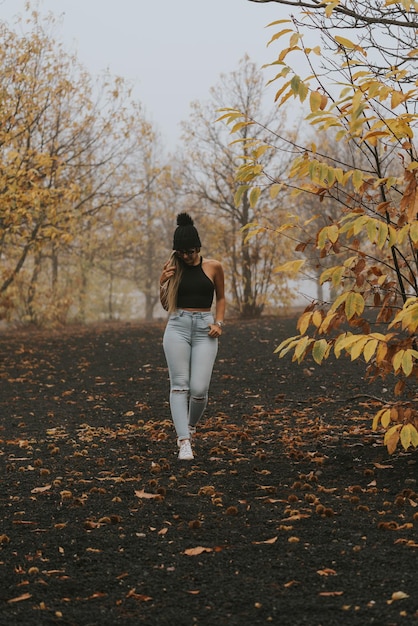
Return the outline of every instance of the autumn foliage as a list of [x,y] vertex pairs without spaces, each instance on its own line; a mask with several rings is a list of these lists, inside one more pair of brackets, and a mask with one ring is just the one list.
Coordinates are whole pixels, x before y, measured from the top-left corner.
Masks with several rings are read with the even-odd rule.
[[[269,43],[272,47],[284,42],[271,66],[276,72],[270,83],[279,85],[275,97],[279,112],[290,100],[301,103],[305,123],[314,130],[313,140],[292,143],[296,156],[286,174],[278,179],[274,171],[262,166],[264,150],[275,151],[274,133],[268,143],[252,143],[252,151],[237,172],[237,178],[256,205],[260,189],[268,188],[279,203],[283,190],[292,189],[294,209],[289,208],[289,219],[277,229],[261,219],[248,225],[248,237],[268,231],[274,236],[287,236],[294,241],[294,260],[277,266],[276,271],[295,277],[310,271],[309,251],[315,250],[316,265],[320,267],[320,283],[329,285],[329,298],[311,302],[298,320],[298,334],[283,341],[276,350],[281,358],[290,353],[299,364],[310,356],[319,365],[333,353],[339,359],[345,354],[352,360],[363,359],[368,379],[396,377],[394,389],[399,399],[376,414],[373,425],[386,431],[385,442],[390,453],[400,444],[405,449],[418,447],[418,413],[410,399],[414,396],[418,374],[418,347],[416,341],[418,322],[418,158],[415,136],[418,117],[416,106],[418,92],[414,59],[418,54],[412,35],[417,3],[405,1],[400,10],[391,2],[381,3],[381,11],[363,19],[359,3],[353,3],[352,14],[338,0],[302,13],[298,18],[277,21],[269,26],[275,30]],[[229,123],[233,134],[246,125],[257,125],[257,120],[247,118],[239,110],[222,111],[221,119]],[[336,27],[339,18],[348,29],[355,18],[357,28],[348,37]],[[304,62],[307,73],[304,78],[291,65],[292,58]],[[307,25],[318,27],[305,44]],[[312,210],[308,217],[300,207],[309,200]],[[393,60],[391,48],[400,49],[397,65]],[[386,32],[390,23],[397,27]]]
[[[96,78],[89,74],[74,55],[68,53],[49,33],[55,25],[52,15],[42,20],[35,10],[15,31],[4,22],[0,23],[1,98],[0,129],[0,253],[2,261],[0,275],[0,317],[8,322],[16,321],[44,326],[62,324],[69,320],[87,321],[107,308],[110,319],[115,313],[116,306],[114,292],[122,291],[123,280],[129,280],[142,290],[150,307],[158,300],[157,287],[150,293],[148,276],[157,283],[157,268],[152,272],[158,250],[153,255],[147,239],[142,235],[144,222],[150,219],[143,196],[156,207],[158,182],[164,168],[156,159],[156,136],[125,80],[106,73]],[[155,208],[154,226],[162,228]],[[146,268],[141,272],[132,268],[141,264]],[[134,255],[140,246],[143,255]],[[146,233],[154,235],[151,226]]]

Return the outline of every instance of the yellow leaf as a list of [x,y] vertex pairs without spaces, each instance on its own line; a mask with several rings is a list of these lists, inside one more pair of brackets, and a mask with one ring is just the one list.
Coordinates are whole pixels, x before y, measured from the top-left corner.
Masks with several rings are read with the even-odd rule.
[[274,350],[274,353],[279,353],[279,357],[282,358],[296,346],[300,338],[300,336],[295,336],[297,337],[292,337],[285,340]]
[[[381,421],[382,425],[386,428],[388,427],[387,426],[390,421],[390,409],[380,409],[376,414],[374,417],[372,425],[373,430],[377,430],[377,429],[379,425],[379,421]],[[383,425],[383,420],[384,418],[387,423]],[[386,420],[386,415],[388,418],[388,420]]]
[[290,261],[283,264],[274,268],[274,272],[278,273],[281,272],[285,272],[293,274],[297,274],[306,261],[303,260],[297,260],[293,261]]
[[344,303],[348,296],[348,292],[344,292],[338,296],[335,300],[330,309],[330,313],[335,311]]
[[410,226],[409,233],[411,238],[415,245],[416,244],[418,243],[418,221],[414,221]]
[[400,432],[400,440],[402,445],[405,450],[407,450],[411,444],[411,437],[410,424],[405,424],[407,425],[404,425]]
[[258,187],[253,187],[250,192],[249,195],[249,201],[251,208],[255,207],[259,198],[261,194],[261,189]]
[[322,96],[320,92],[316,91],[312,91],[310,95],[310,107],[312,112],[316,111],[320,109],[322,101]]
[[405,350],[401,349],[394,356],[392,360],[392,365],[395,372],[396,372],[400,369]]
[[363,296],[359,293],[355,292],[348,292],[345,302],[345,310],[347,319],[351,319],[355,315],[361,315],[364,309],[365,304]]
[[386,342],[382,341],[380,341],[376,352],[376,362],[378,366],[381,363],[385,360],[388,349]]
[[357,44],[354,43],[350,40],[346,38],[339,36],[335,36],[335,41],[341,45],[345,48],[349,49],[353,49],[357,48]]
[[373,339],[369,341],[368,342],[364,348],[364,352],[363,352],[366,363],[368,363],[374,354],[377,348],[378,344],[378,340],[377,339]]
[[392,427],[385,433],[384,442],[388,450],[388,453],[391,454],[396,450],[397,444],[399,440],[400,433],[399,432],[402,425],[397,423],[396,425]]
[[327,228],[327,233],[329,240],[333,243],[335,243],[338,239],[339,234],[339,230],[337,225],[333,224]]
[[338,337],[335,343],[334,347],[334,351],[337,357],[338,357],[343,349],[349,351],[352,345],[359,340],[359,336],[351,333],[343,334]]
[[356,190],[360,190],[359,189],[363,183],[363,172],[357,169],[353,171],[353,175],[352,178],[353,184]]
[[410,424],[411,438],[411,443],[415,448],[418,447],[418,432],[414,425]]
[[324,339],[322,339],[314,342],[312,353],[313,359],[314,359],[316,363],[321,364],[327,352],[328,346],[328,342]]
[[299,319],[297,325],[297,329],[301,333],[299,334],[304,335],[306,331],[310,324],[313,313],[308,311],[302,314]]
[[299,33],[295,32],[290,36],[289,43],[291,47],[292,47],[296,46],[301,36]]
[[322,315],[320,311],[316,310],[314,312],[312,316],[312,322],[318,329],[322,322]]
[[377,244],[380,249],[382,249],[385,245],[387,239],[388,233],[388,225],[384,222],[379,222],[378,229]]
[[332,281],[331,279],[332,284],[334,287],[338,287],[341,283],[343,279],[345,274],[345,270],[343,266],[339,266],[341,267],[336,268],[332,275]]
[[270,195],[271,199],[275,199],[283,187],[283,184],[273,184],[270,188]]
[[408,376],[412,373],[413,367],[413,360],[411,350],[406,350],[403,356],[401,366],[402,364],[402,369],[406,376]]
[[396,107],[407,99],[407,95],[401,92],[394,90],[393,90],[391,94],[391,107],[392,109],[396,108]]
[[381,418],[381,423],[384,428],[388,428],[389,425],[391,421],[391,413],[390,409],[384,409]]
[[[269,45],[284,35],[288,33],[292,33],[294,32],[293,29],[288,28],[282,30],[277,33],[274,34],[270,40],[267,45]],[[282,20],[285,22],[288,20]],[[269,25],[273,25],[275,23],[273,23]]]
[[364,347],[368,340],[368,337],[362,337],[360,338],[351,347],[350,353],[351,359],[352,361],[357,359],[359,357],[362,352]]
[[298,342],[295,348],[295,350],[293,360],[297,360],[300,362],[304,357],[307,349],[310,344],[314,340],[307,337],[309,336],[303,336]]

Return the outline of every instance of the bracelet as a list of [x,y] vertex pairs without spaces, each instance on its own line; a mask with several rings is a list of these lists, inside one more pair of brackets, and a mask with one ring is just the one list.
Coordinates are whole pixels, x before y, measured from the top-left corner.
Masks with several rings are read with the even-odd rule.
[[224,322],[220,321],[216,321],[215,324],[218,325],[221,329],[224,325]]

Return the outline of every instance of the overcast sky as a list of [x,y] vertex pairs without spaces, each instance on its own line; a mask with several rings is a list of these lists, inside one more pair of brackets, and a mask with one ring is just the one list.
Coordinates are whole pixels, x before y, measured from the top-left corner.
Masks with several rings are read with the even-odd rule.
[[[239,60],[246,54],[259,66],[274,60],[275,50],[266,44],[275,30],[266,28],[269,22],[287,17],[284,7],[274,3],[257,4],[246,0],[39,0],[37,4],[32,2],[42,14],[52,12],[57,16],[61,16],[56,38],[63,42],[67,49],[76,53],[80,61],[94,75],[108,68],[112,74],[124,77],[134,84],[136,97],[141,101],[148,119],[157,126],[169,149],[173,148],[180,135],[179,122],[188,118],[190,101],[207,99],[210,87],[217,83],[221,73],[228,73],[237,69]],[[14,16],[23,12],[27,0],[0,0],[0,17],[12,25]]]

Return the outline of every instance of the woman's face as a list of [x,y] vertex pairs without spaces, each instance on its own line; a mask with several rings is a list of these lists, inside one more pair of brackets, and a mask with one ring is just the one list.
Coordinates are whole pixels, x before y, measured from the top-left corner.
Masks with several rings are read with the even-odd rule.
[[187,265],[193,265],[197,264],[198,260],[198,256],[201,248],[190,248],[188,249],[176,250],[176,255]]

